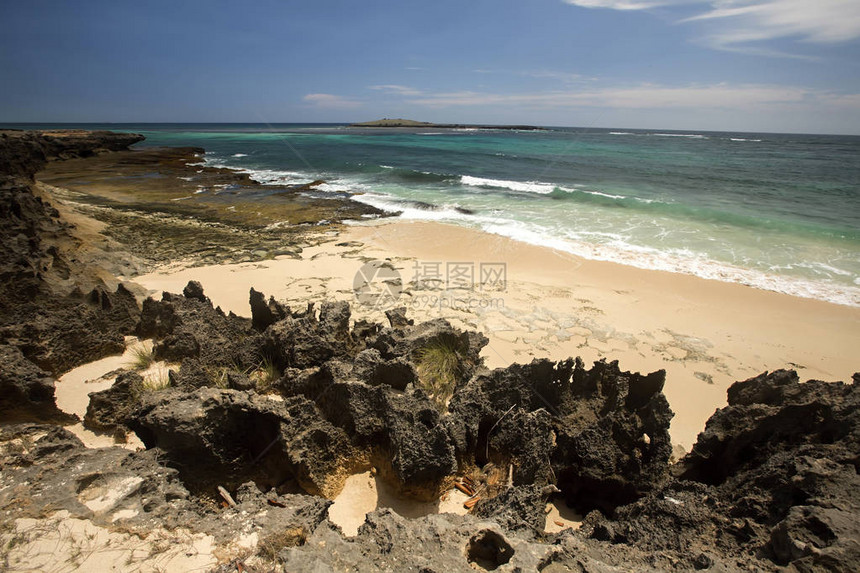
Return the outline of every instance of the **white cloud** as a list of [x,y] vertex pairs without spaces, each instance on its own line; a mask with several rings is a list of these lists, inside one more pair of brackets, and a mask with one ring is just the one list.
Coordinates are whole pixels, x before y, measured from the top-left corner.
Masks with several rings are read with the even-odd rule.
[[697,0],[563,0],[567,3],[578,6],[588,8],[602,8],[627,11],[632,10],[643,10],[668,5],[694,2]]
[[[619,10],[640,10],[662,6],[685,4],[696,4],[706,11],[680,21],[684,23],[697,22],[707,26],[704,41],[713,47],[724,49],[733,49],[753,43],[780,38],[797,38],[805,41],[824,44],[843,42],[860,38],[860,1],[856,0],[564,0],[568,3],[587,8],[603,8]],[[758,49],[758,53],[776,53]]]
[[686,110],[711,110],[716,109],[740,111],[809,109],[816,106],[826,106],[831,109],[837,108],[856,113],[860,112],[860,94],[841,94],[793,86],[712,84],[708,85],[666,86],[650,84],[628,87],[611,87],[582,91],[556,91],[529,93],[494,93],[466,91],[430,94],[407,100],[412,104],[436,108],[490,106],[525,106],[536,109],[593,108],[608,108],[630,110],[657,109]]
[[401,95],[411,96],[416,95],[422,95],[422,91],[408,86],[392,84],[386,84],[384,85],[380,85],[368,86],[369,89],[381,91]]
[[308,103],[320,108],[333,109],[350,109],[359,107],[363,104],[354,100],[337,95],[321,93],[312,93],[304,96],[303,100]]
[[550,70],[537,70],[531,71],[522,72],[522,75],[535,78],[541,78],[557,80],[563,82],[568,83],[585,79],[579,74]]
[[474,74],[495,74],[556,80],[567,83],[588,79],[581,75],[574,73],[562,71],[545,69],[529,70],[512,70],[490,69],[479,68],[471,70]]
[[814,43],[835,43],[849,41],[860,37],[860,2],[856,0],[723,0],[712,3],[713,8],[706,13],[686,19],[685,22],[711,22],[718,25],[718,29],[711,37],[718,47],[784,37],[798,37]]

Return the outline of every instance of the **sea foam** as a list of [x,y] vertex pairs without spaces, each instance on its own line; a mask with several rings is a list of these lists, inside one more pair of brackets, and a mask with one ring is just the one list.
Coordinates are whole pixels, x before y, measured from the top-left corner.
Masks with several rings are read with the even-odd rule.
[[707,136],[700,134],[685,134],[663,133],[652,133],[651,135],[655,137],[675,137],[679,138],[702,139],[708,139]]
[[506,189],[521,192],[525,192],[545,194],[552,193],[557,187],[551,183],[537,182],[524,182],[476,177],[465,175],[460,178],[460,183],[467,186]]
[[[383,165],[384,178],[380,180],[378,172],[369,176],[333,176],[321,173],[266,169],[238,169],[234,166],[216,164],[216,157],[209,155],[204,160],[206,165],[224,167],[243,172],[263,184],[276,185],[307,183],[316,179],[325,179],[326,183],[316,187],[316,191],[338,193],[358,193],[353,199],[389,212],[400,212],[403,219],[447,222],[475,228],[523,242],[552,248],[588,259],[615,262],[639,268],[687,274],[709,279],[736,283],[787,294],[860,307],[860,290],[857,277],[853,285],[834,282],[833,275],[848,276],[838,266],[819,264],[809,278],[782,274],[776,266],[769,271],[743,267],[716,260],[706,253],[689,249],[645,246],[633,236],[625,236],[626,227],[609,225],[622,232],[595,235],[595,226],[585,229],[560,220],[557,225],[520,220],[521,213],[510,210],[492,208],[496,195],[511,192],[538,195],[535,200],[550,201],[566,194],[582,197],[582,206],[571,203],[575,209],[597,209],[614,206],[625,207],[641,202],[656,202],[649,212],[657,213],[663,199],[655,200],[586,188],[582,185],[567,183],[563,186],[544,181],[528,181],[460,175],[430,177],[431,173]],[[628,132],[611,132],[615,135],[678,137],[707,139],[701,134],[636,134]],[[444,196],[453,190],[472,198],[465,203],[474,213],[458,209],[453,196]],[[439,203],[426,208],[418,205],[426,200],[417,191],[424,189],[431,195],[427,200]],[[678,217],[676,205],[672,204],[671,217]],[[757,141],[751,138],[736,137],[731,140]],[[484,193],[476,192],[475,187],[490,190]],[[691,213],[681,213],[689,220]]]
[[675,248],[660,249],[634,244],[621,233],[598,233],[591,231],[578,232],[563,228],[553,229],[497,215],[465,213],[448,204],[432,209],[418,208],[383,194],[367,193],[362,195],[356,195],[354,199],[388,212],[399,212],[402,219],[453,223],[480,229],[485,232],[507,237],[516,241],[550,248],[589,260],[612,262],[647,270],[655,270],[696,276],[704,279],[735,283],[794,296],[822,300],[849,306],[860,306],[860,289],[833,283],[780,275],[741,267],[713,260],[706,255],[689,249]]

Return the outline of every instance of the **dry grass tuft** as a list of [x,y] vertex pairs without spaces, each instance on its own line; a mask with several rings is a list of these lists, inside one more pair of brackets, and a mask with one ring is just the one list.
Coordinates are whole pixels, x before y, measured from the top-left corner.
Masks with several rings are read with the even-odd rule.
[[282,531],[271,534],[261,540],[258,544],[258,555],[271,561],[275,560],[282,549],[290,547],[297,547],[305,544],[309,534],[303,526],[290,527]]
[[439,338],[429,343],[426,347],[419,351],[417,358],[417,370],[420,386],[436,404],[439,411],[445,411],[458,381],[464,374],[468,365],[459,343],[455,338]]
[[165,367],[157,367],[159,368],[154,368],[152,372],[146,373],[143,377],[142,389],[145,391],[152,392],[159,391],[168,388],[171,384],[169,376],[169,370]]
[[132,361],[132,367],[136,370],[147,370],[154,362],[153,347],[142,343],[138,343],[130,349]]
[[260,393],[264,393],[268,391],[274,383],[280,378],[282,374],[270,356],[264,356],[261,360],[257,367],[250,375],[251,380],[255,383],[256,391]]

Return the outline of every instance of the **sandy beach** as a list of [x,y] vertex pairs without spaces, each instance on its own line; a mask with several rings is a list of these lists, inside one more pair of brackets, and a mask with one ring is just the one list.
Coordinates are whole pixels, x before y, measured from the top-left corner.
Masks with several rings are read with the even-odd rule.
[[449,4],[381,1],[360,4],[151,2],[0,2],[0,245],[0,571],[280,573],[377,572],[860,572],[860,82],[855,69],[860,49],[860,0],[570,0]]
[[[786,546],[827,560],[857,539],[850,492],[856,491],[856,384],[829,384],[854,375],[860,308],[805,299],[726,282],[593,261],[468,228],[399,219],[296,225],[291,234],[272,224],[256,229],[252,212],[233,225],[175,213],[166,218],[143,202],[133,208],[112,208],[110,198],[26,180],[13,190],[33,243],[44,240],[43,277],[13,266],[24,287],[39,294],[8,328],[32,338],[31,358],[59,373],[55,384],[15,346],[3,349],[12,370],[5,383],[18,393],[17,415],[43,416],[61,422],[65,429],[30,424],[6,429],[2,446],[14,456],[0,486],[5,507],[24,508],[8,522],[2,540],[8,562],[28,566],[60,561],[76,570],[136,563],[185,568],[281,562],[288,571],[325,555],[353,563],[393,550],[392,563],[422,558],[426,538],[452,560],[451,571],[464,563],[496,565],[513,554],[524,570],[534,570],[559,548],[572,557],[617,541],[605,532],[628,530],[637,541],[630,569],[654,563],[653,547],[672,547],[659,566],[715,564],[710,552],[735,536],[748,508],[771,508],[800,487],[803,506],[778,507],[780,524],[755,522],[762,555],[781,565]],[[115,275],[116,289],[69,290],[71,272]],[[808,523],[790,521],[802,512],[826,528],[833,549],[805,542]],[[734,564],[751,559],[749,538],[738,538],[724,553]],[[508,367],[541,358],[559,362],[575,356],[596,366],[569,371],[570,363]],[[733,392],[732,409],[718,412],[733,381],[757,378]],[[439,381],[456,387],[448,409],[433,387]],[[23,330],[34,311],[48,318],[45,330]],[[248,303],[252,287],[280,301],[266,305]],[[403,539],[383,546],[374,538],[379,531],[397,532]],[[146,294],[161,299],[161,290],[184,294],[137,307]],[[693,545],[679,545],[678,523],[692,531]],[[390,315],[393,327],[376,332],[360,319],[384,324]],[[82,136],[84,150],[109,136]],[[168,529],[171,523],[195,523],[193,530]],[[472,374],[478,362],[497,371]],[[263,241],[239,246],[264,231]],[[34,391],[18,392],[21,379]],[[318,302],[319,316],[304,310]],[[708,433],[696,441],[708,419]]]
[[[855,349],[860,348],[860,309],[793,297],[739,285],[588,260],[466,228],[426,222],[383,222],[350,226],[331,234],[330,241],[304,250],[300,259],[281,257],[263,262],[170,269],[133,278],[157,296],[161,291],[180,292],[188,280],[200,280],[213,303],[242,316],[249,316],[248,291],[252,287],[300,309],[310,301],[351,300],[354,317],[385,321],[383,310],[359,303],[354,290],[355,275],[367,261],[388,261],[402,278],[402,291],[392,306],[407,306],[409,316],[417,321],[443,317],[458,327],[480,330],[491,339],[483,354],[486,366],[493,368],[544,357],[556,360],[579,355],[587,363],[598,359],[618,360],[622,369],[643,372],[667,370],[665,393],[675,413],[670,432],[677,449],[689,450],[713,410],[726,405],[726,388],[734,381],[782,368],[796,369],[802,379],[849,380],[858,367]],[[499,263],[504,266],[504,285],[498,282]],[[489,281],[480,282],[482,268],[489,272]]]

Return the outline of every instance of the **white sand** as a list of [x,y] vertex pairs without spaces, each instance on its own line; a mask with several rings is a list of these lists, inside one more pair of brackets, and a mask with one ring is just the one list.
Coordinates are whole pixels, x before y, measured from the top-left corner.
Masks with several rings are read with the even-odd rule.
[[[78,367],[69,371],[58,379],[55,386],[56,403],[59,409],[67,413],[76,415],[83,421],[89,402],[89,394],[111,388],[117,377],[107,375],[120,368],[131,368],[134,362],[134,348],[141,347],[151,350],[152,341],[139,341],[134,337],[126,337],[126,351],[121,355],[107,357]],[[94,448],[120,446],[133,450],[145,447],[134,433],[128,434],[126,443],[116,443],[112,435],[94,432],[86,428],[80,422],[65,427],[76,435],[89,448]],[[154,363],[147,371],[141,372],[145,376],[166,376],[165,364]]]
[[437,513],[452,513],[463,515],[468,512],[462,504],[469,498],[459,490],[453,489],[442,496],[441,500],[434,502],[421,502],[400,498],[381,480],[368,471],[363,473],[353,475],[348,478],[341,493],[333,499],[334,503],[329,509],[329,519],[341,528],[345,536],[354,536],[365,520],[365,515],[379,508],[387,508],[404,517],[415,518]]
[[192,534],[183,530],[170,531],[154,530],[145,538],[113,531],[96,525],[89,521],[70,517],[68,512],[62,511],[43,519],[18,518],[14,522],[14,530],[0,535],[0,541],[4,547],[15,537],[16,542],[10,546],[6,558],[9,571],[26,572],[101,572],[116,571],[159,572],[165,571],[202,572],[209,571],[219,563],[213,553],[216,548],[214,538],[203,534]]
[[583,517],[568,507],[562,499],[557,501],[552,501],[547,504],[547,512],[545,530],[546,533],[556,533],[568,529],[578,529],[580,528]]
[[[795,368],[803,379],[848,380],[860,367],[860,310],[691,276],[637,269],[616,264],[584,260],[563,253],[464,228],[432,223],[395,222],[351,227],[327,243],[304,251],[302,260],[283,258],[265,262],[192,268],[137,277],[136,281],[160,296],[160,291],[180,292],[189,280],[201,280],[207,295],[224,310],[249,317],[248,292],[251,287],[303,309],[308,301],[347,300],[353,303],[353,317],[385,322],[384,312],[357,305],[352,285],[357,271],[370,259],[388,260],[400,271],[405,289],[397,303],[409,306],[409,315],[419,321],[442,316],[458,327],[482,330],[491,341],[483,353],[487,366],[500,367],[541,357],[556,359],[579,355],[588,363],[601,358],[618,359],[623,370],[648,372],[664,368],[667,372],[666,395],[675,413],[671,429],[673,442],[688,450],[714,410],[725,405],[728,385],[768,370]],[[474,262],[477,274],[480,263],[504,262],[508,272],[505,292],[457,291],[440,292],[411,285],[416,263]],[[448,302],[458,297],[475,306],[453,309]]]
[[[355,536],[360,526],[364,523],[366,514],[380,508],[389,508],[396,513],[406,518],[416,518],[439,513],[450,513],[464,516],[468,511],[463,505],[470,497],[454,488],[444,494],[438,502],[421,502],[399,498],[385,483],[369,471],[351,476],[347,479],[343,489],[329,509],[329,518],[334,524],[338,525],[346,536]],[[576,529],[580,527],[583,517],[572,510],[561,500],[547,502],[546,522],[544,532],[555,533],[569,528]]]
[[[403,280],[403,291],[396,304],[409,307],[409,316],[417,321],[443,317],[459,328],[481,330],[491,341],[482,354],[488,367],[501,367],[543,356],[555,360],[580,355],[587,363],[603,358],[618,359],[623,370],[649,372],[663,368],[668,372],[664,392],[676,414],[670,430],[678,455],[691,447],[708,417],[726,402],[726,389],[735,381],[780,368],[795,368],[803,379],[848,380],[860,367],[860,309],[802,299],[727,283],[580,259],[566,254],[459,227],[428,223],[384,223],[351,227],[324,244],[305,250],[301,260],[282,258],[267,262],[179,269],[137,277],[136,281],[160,297],[160,291],[181,292],[188,280],[199,280],[216,306],[249,317],[248,294],[251,287],[301,310],[309,301],[346,300],[352,302],[353,318],[385,322],[383,311],[358,304],[353,287],[357,272],[369,260],[385,260],[398,270]],[[398,499],[369,473],[351,476],[330,510],[330,518],[348,535],[355,535],[367,512],[386,506],[403,516],[414,517],[442,511],[464,512],[465,496],[455,489],[437,503],[415,503]],[[477,276],[481,263],[505,263],[507,281],[504,290],[435,290],[414,282],[416,268],[423,270],[427,263],[464,263],[473,263]],[[582,518],[560,502],[548,504],[546,532],[579,527]]]

